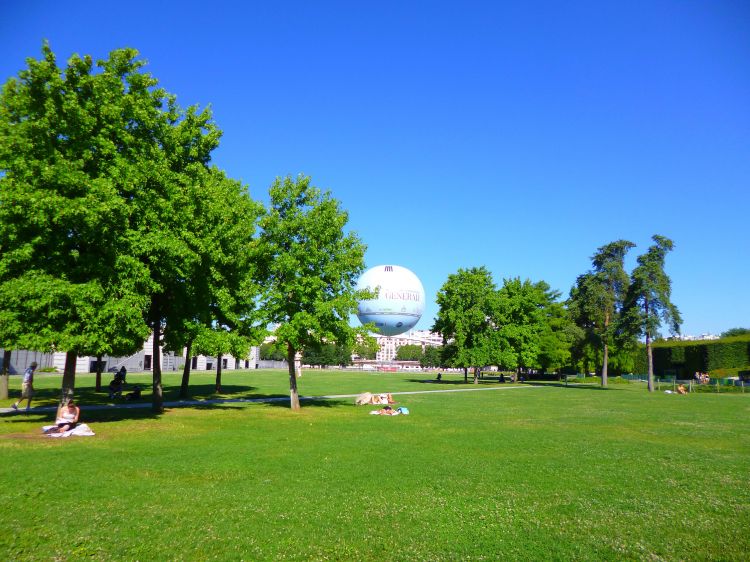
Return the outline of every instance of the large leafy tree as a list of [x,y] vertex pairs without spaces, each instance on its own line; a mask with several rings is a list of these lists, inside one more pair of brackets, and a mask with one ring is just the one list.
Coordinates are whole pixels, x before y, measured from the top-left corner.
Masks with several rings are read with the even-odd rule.
[[570,316],[569,312],[563,304],[555,300],[547,305],[547,322],[540,338],[538,361],[539,366],[545,371],[551,370],[560,373],[562,369],[572,364],[572,350],[575,343],[581,336],[581,330],[575,325]]
[[620,325],[619,320],[624,300],[629,284],[629,277],[624,268],[624,258],[628,251],[634,244],[625,240],[619,240],[600,247],[592,258],[592,270],[578,277],[575,287],[571,291],[569,308],[576,323],[585,331],[587,340],[603,349],[601,386],[608,386],[609,357],[610,348],[615,341],[616,331]]
[[523,281],[518,278],[506,279],[498,292],[499,298],[497,321],[499,328],[498,332],[499,342],[499,364],[506,367],[513,367],[518,370],[539,367],[543,337],[547,336],[547,356],[553,359],[549,366],[564,359],[557,352],[551,353],[559,345],[548,338],[558,338],[557,333],[561,331],[561,326],[553,325],[550,320],[561,316],[560,304],[556,302],[560,294],[543,281],[534,283],[527,279]]
[[420,365],[423,367],[438,367],[442,365],[442,355],[443,347],[431,346],[427,346],[424,351],[423,355],[420,359]]
[[[251,200],[245,188],[215,169],[210,169],[193,196],[192,204],[195,214],[187,241],[191,249],[200,257],[199,266],[192,271],[193,277],[180,283],[182,298],[173,302],[172,320],[165,327],[164,339],[168,348],[181,352],[185,346],[188,359],[194,352],[216,355],[231,353],[236,357],[246,357],[251,345],[259,342],[264,332],[259,325],[259,315],[257,305],[258,287],[254,279],[255,255],[255,231],[262,206]],[[190,361],[185,361],[180,396],[184,398],[188,396]],[[217,363],[217,391],[221,386],[221,361]]]
[[360,359],[375,359],[379,348],[379,343],[375,337],[368,335],[365,335],[358,337],[352,348],[353,353]]
[[65,72],[58,69],[52,51],[45,45],[42,61],[29,61],[29,68],[5,86],[0,105],[0,165],[4,173],[0,204],[1,223],[0,306],[12,320],[23,319],[20,333],[2,334],[8,342],[33,349],[60,349],[68,351],[63,388],[71,393],[76,354],[124,353],[140,346],[150,329],[154,334],[153,410],[162,411],[160,349],[165,335],[210,321],[206,309],[220,310],[219,321],[233,308],[227,301],[243,302],[231,314],[245,317],[248,299],[237,297],[242,287],[248,293],[251,276],[235,265],[250,250],[251,222],[239,220],[243,215],[255,216],[245,189],[208,166],[220,135],[207,110],[183,109],[145,71],[134,49],[115,50],[95,68],[90,57],[71,57]]
[[431,329],[442,334],[446,345],[444,359],[453,366],[464,368],[465,379],[469,368],[474,367],[474,382],[478,383],[477,369],[494,362],[498,349],[497,345],[495,317],[497,313],[497,291],[490,272],[484,266],[460,270],[450,275],[437,293],[438,314]]
[[[123,111],[112,91],[112,80],[103,73],[95,74],[91,57],[72,56],[64,70],[60,69],[50,48],[45,43],[41,60],[28,59],[28,67],[4,85],[0,100],[0,303],[3,345],[44,351],[63,350],[67,352],[62,393],[64,400],[71,398],[74,389],[77,354],[131,353],[148,334],[141,315],[145,309],[147,278],[143,264],[123,255],[130,242],[120,226],[128,218],[129,204],[119,195],[127,183],[127,158],[119,149],[126,130],[113,127],[108,116]],[[116,73],[118,56],[113,55],[105,66]]]
[[652,341],[658,331],[663,322],[672,333],[679,333],[681,318],[678,308],[671,302],[671,281],[664,269],[666,254],[673,249],[673,242],[664,236],[653,235],[654,244],[645,253],[637,258],[638,264],[631,274],[631,283],[625,300],[623,316],[624,323],[633,334],[645,336],[648,364],[648,390],[654,392],[653,371]]
[[310,346],[304,351],[303,362],[307,365],[326,367],[331,365],[346,366],[351,364],[351,348],[347,346],[333,343],[325,343],[317,345]]
[[423,354],[421,345],[411,344],[403,345],[398,348],[396,352],[396,360],[413,361],[419,361],[422,357]]
[[277,325],[275,332],[277,340],[285,345],[289,371],[291,409],[296,410],[300,408],[295,369],[295,360],[298,353],[326,342],[333,342],[345,346],[352,346],[361,330],[350,327],[348,318],[355,311],[359,298],[370,295],[356,291],[356,282],[364,267],[365,246],[355,233],[345,231],[348,215],[331,195],[313,186],[309,177],[300,175],[296,179],[289,176],[276,179],[269,189],[270,201],[267,211],[260,221],[262,231],[259,238],[259,275],[263,280],[262,307],[268,323]]

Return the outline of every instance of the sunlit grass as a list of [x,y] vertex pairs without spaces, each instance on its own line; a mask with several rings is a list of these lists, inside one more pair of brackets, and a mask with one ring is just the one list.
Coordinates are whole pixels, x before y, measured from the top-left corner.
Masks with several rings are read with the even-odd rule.
[[[750,440],[745,429],[750,403],[745,395],[650,395],[636,382],[606,390],[549,384],[542,387],[480,392],[413,394],[396,396],[412,413],[396,417],[369,416],[370,407],[355,407],[351,399],[314,401],[295,414],[283,404],[235,403],[170,409],[160,417],[143,410],[85,411],[83,416],[98,436],[55,440],[35,436],[50,414],[11,415],[0,418],[0,472],[2,476],[0,554],[15,560],[64,559],[378,559],[385,557],[409,560],[552,559],[568,560],[643,559],[746,559],[748,551]],[[458,375],[448,376],[445,384],[426,382],[435,375],[306,372],[299,382],[302,395],[325,395],[466,388]],[[284,372],[224,373],[224,397],[286,396],[289,386]],[[209,399],[213,374],[195,374],[195,394]],[[60,377],[37,378],[37,386],[54,402]],[[176,396],[179,374],[165,374],[166,397]],[[94,378],[78,377],[80,396],[95,396],[89,388]],[[60,524],[61,509],[75,513],[74,524]],[[150,382],[149,375],[128,375],[128,382]],[[481,388],[503,386],[487,382]]]

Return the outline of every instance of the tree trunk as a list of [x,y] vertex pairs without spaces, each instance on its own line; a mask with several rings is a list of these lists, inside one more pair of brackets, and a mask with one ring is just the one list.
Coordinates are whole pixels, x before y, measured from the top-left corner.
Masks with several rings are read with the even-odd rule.
[[0,376],[0,399],[8,399],[9,395],[9,378],[10,364],[12,351],[5,349],[4,352],[2,372]]
[[97,356],[96,376],[95,381],[95,391],[100,393],[101,389],[102,367],[102,354],[98,355]]
[[468,383],[468,368],[466,367],[464,367],[464,382],[467,383]]
[[75,372],[78,354],[76,352],[68,351],[66,354],[65,364],[62,382],[61,395],[61,404],[64,405],[74,398],[75,388]]
[[290,406],[292,410],[298,411],[300,407],[295,368],[295,363],[296,351],[291,343],[287,342],[287,357],[290,382]]
[[188,340],[186,348],[186,361],[183,370],[182,380],[181,385],[179,397],[182,399],[187,399],[189,395],[188,393],[190,372],[191,368],[191,362],[192,358],[191,356],[192,346],[193,340]]
[[[649,392],[654,392],[654,384],[653,361],[650,332],[649,328],[646,328],[646,344],[648,363],[648,388]],[[646,320],[648,323],[649,311],[649,303],[646,298],[645,305],[645,314]]]
[[479,375],[480,369],[477,367],[475,367],[474,370],[474,384],[478,384],[479,380]]
[[604,346],[603,361],[601,377],[601,383],[602,387],[608,387],[608,340],[609,312],[605,316],[605,337]]
[[153,330],[153,341],[152,362],[153,382],[152,405],[152,411],[156,413],[161,413],[164,411],[163,402],[163,394],[161,376],[160,343],[161,343],[161,323],[157,299],[157,297],[154,297],[153,308],[154,311],[152,324]]
[[222,364],[222,355],[220,352],[217,356],[217,369],[216,373],[215,392],[221,393],[221,386]]

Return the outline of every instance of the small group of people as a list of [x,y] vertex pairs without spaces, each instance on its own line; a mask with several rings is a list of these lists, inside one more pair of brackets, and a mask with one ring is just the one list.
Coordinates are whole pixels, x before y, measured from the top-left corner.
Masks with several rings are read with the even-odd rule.
[[[121,398],[125,386],[127,371],[123,365],[109,384],[109,399]],[[125,400],[137,400],[141,398],[141,391],[140,387],[136,385],[133,390],[125,395]]]
[[709,384],[709,380],[710,378],[708,374],[700,372],[696,372],[694,376],[694,380],[695,379],[697,384]]

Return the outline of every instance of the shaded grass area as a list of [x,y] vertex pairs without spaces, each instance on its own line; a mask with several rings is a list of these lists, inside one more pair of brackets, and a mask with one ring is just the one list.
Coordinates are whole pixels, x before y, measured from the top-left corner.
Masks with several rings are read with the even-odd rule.
[[[230,404],[173,409],[155,419],[148,410],[91,412],[96,437],[63,440],[13,438],[8,435],[34,435],[42,421],[38,415],[0,418],[0,472],[4,485],[0,494],[0,553],[6,559],[30,560],[49,559],[379,559],[386,556],[407,560],[558,559],[743,560],[748,554],[750,439],[744,430],[750,402],[742,395],[650,395],[634,384],[594,393],[583,387],[554,386],[510,391],[404,395],[397,398],[412,414],[395,417],[369,416],[369,407],[356,407],[348,400],[306,402],[299,414],[274,404]],[[304,395],[434,389],[414,376],[306,372],[299,384]],[[283,373],[255,373],[242,384],[248,395],[286,393]],[[60,507],[78,510],[75,525],[57,525]]]
[[[308,369],[298,381],[300,395],[313,396],[332,394],[351,394],[369,391],[374,393],[436,389],[441,389],[451,385],[465,385],[463,376],[458,374],[444,375],[441,383],[436,382],[434,373],[405,374],[314,370]],[[287,371],[268,369],[264,370],[241,370],[223,371],[221,392],[215,391],[215,372],[200,371],[192,373],[190,378],[189,399],[197,400],[220,399],[253,399],[289,397],[289,383]],[[95,374],[76,374],[76,400],[83,405],[125,404],[124,396],[137,385],[143,392],[139,403],[150,404],[152,397],[152,373],[143,373],[129,373],[122,398],[109,399],[108,385],[112,374],[103,374],[101,391],[95,391]],[[36,392],[32,406],[57,406],[60,396],[62,374],[36,374],[34,384]],[[182,374],[175,372],[165,372],[162,377],[163,396],[165,401],[178,401]],[[15,376],[10,379],[10,400],[1,406],[9,406],[20,396],[21,376]],[[499,384],[496,379],[479,381],[480,386],[495,386]]]

